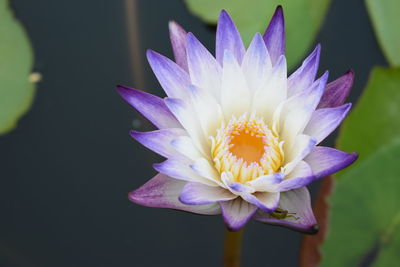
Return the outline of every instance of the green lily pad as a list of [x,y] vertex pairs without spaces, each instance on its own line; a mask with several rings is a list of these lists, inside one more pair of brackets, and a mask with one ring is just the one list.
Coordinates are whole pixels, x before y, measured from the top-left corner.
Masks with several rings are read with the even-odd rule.
[[220,11],[223,9],[227,10],[232,17],[240,32],[245,43],[248,44],[256,32],[264,33],[264,31],[277,6],[282,5],[284,10],[286,27],[287,55],[288,65],[292,67],[300,61],[311,47],[313,41],[322,23],[331,0],[298,0],[294,1],[276,0],[250,0],[246,1],[238,0],[185,0],[190,11],[201,18],[206,22],[214,25],[218,19]]
[[400,183],[399,175],[400,171],[400,138],[391,143],[379,149],[344,175],[343,179],[338,180],[335,192],[330,199],[331,205],[329,228],[327,237],[322,247],[323,259],[321,266],[360,266],[361,262],[373,261],[375,266],[397,266],[399,262],[400,234],[400,199],[399,195]]
[[[338,148],[345,151],[354,152],[358,152],[360,156],[358,162],[363,160],[382,146],[392,141],[400,136],[400,68],[392,69],[390,68],[376,67],[372,71],[367,85],[360,99],[343,124],[337,142]],[[353,163],[353,167],[357,165]]]
[[397,266],[399,261],[400,237],[400,181],[399,177],[400,169],[400,121],[398,117],[400,113],[400,69],[394,69],[377,67],[373,70],[367,86],[362,96],[354,109],[342,126],[338,141],[338,148],[345,151],[357,151],[361,154],[359,160],[348,170],[338,174],[336,190],[330,199],[331,210],[328,233],[322,248],[323,255],[321,266],[366,266],[365,263],[373,262],[375,266]]
[[22,26],[15,18],[7,0],[0,0],[0,134],[4,134],[15,127],[18,120],[29,108],[32,102],[35,90],[35,84],[30,78],[33,62],[33,55],[29,40],[25,31]]
[[366,4],[369,15],[372,21],[372,24],[378,40],[378,42],[382,49],[386,58],[392,66],[400,66],[400,49],[399,51],[400,43],[400,1],[396,0],[366,0]]

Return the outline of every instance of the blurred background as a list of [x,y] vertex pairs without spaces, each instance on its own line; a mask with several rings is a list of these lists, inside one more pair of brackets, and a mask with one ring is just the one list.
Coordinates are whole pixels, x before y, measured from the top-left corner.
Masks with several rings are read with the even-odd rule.
[[[32,105],[14,129],[0,136],[0,266],[36,267],[65,266],[221,266],[224,226],[221,216],[207,216],[189,215],[183,212],[142,207],[130,202],[127,197],[128,192],[138,187],[156,174],[150,165],[163,159],[132,140],[128,133],[131,128],[145,130],[150,128],[143,118],[118,96],[114,88],[118,83],[163,96],[163,92],[145,59],[145,52],[148,47],[172,58],[168,34],[168,21],[174,19],[187,30],[193,32],[210,50],[214,50],[215,28],[189,11],[185,3],[180,0],[95,1],[11,0],[9,3],[15,16],[22,24],[31,43],[34,57],[31,71],[42,74],[41,81],[37,83]],[[322,46],[320,73],[330,70],[330,82],[351,68],[357,75],[349,101],[355,103],[366,84],[372,67],[387,64],[375,37],[364,1],[332,0],[321,25],[303,53],[303,58],[319,42]],[[244,266],[297,266],[301,234],[282,228],[250,222],[245,230],[242,261]],[[267,10],[264,17],[257,17],[266,27],[274,10]],[[310,187],[314,196],[318,186],[316,182]],[[325,143],[333,146],[335,134]],[[300,61],[292,64],[298,67]]]

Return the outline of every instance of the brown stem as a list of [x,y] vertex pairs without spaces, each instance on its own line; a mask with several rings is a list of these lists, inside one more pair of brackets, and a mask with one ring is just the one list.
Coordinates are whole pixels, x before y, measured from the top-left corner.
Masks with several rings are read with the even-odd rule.
[[322,258],[320,248],[325,239],[327,231],[329,218],[329,202],[328,200],[332,192],[334,185],[334,176],[329,176],[324,178],[323,179],[321,185],[313,206],[314,213],[318,222],[319,226],[319,232],[315,235],[304,235],[302,241],[300,249],[299,267],[315,267],[319,266]]
[[136,86],[141,90],[145,90],[145,83],[142,63],[141,46],[140,41],[141,35],[140,37],[139,21],[138,0],[125,0],[124,4],[127,34],[129,47],[130,60],[133,70],[135,81]]
[[224,244],[224,267],[240,267],[240,260],[241,244],[243,233],[243,229],[240,230],[235,232],[234,232],[227,230],[226,229]]

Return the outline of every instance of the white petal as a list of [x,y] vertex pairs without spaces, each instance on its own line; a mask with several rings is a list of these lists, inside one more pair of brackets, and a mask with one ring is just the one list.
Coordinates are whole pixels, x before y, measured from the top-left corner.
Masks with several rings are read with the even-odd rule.
[[254,191],[263,192],[276,192],[277,185],[282,181],[284,177],[284,173],[276,173],[269,175],[261,176],[256,179],[249,182],[249,184],[256,190]]
[[179,99],[171,98],[165,98],[164,100],[166,105],[186,130],[196,146],[196,148],[204,154],[209,153],[210,149],[210,145],[208,141],[205,137],[202,130],[199,120],[192,106],[189,105],[183,101]]
[[220,99],[221,76],[222,72],[221,67],[214,57],[210,53],[197,39],[192,33],[188,33],[187,38],[187,50],[188,64],[190,76],[192,83],[198,87],[206,89],[208,92],[216,97],[216,99]]
[[241,228],[249,221],[256,211],[257,207],[245,201],[240,198],[236,198],[236,199],[228,201],[220,202],[223,217],[225,223],[230,230],[235,231]]
[[179,198],[182,203],[190,205],[199,205],[208,204],[220,201],[225,201],[233,199],[237,197],[237,196],[233,194],[228,190],[221,187],[212,187],[198,183],[187,183],[184,187],[181,193]]
[[195,160],[190,166],[196,173],[203,177],[208,179],[209,180],[214,182],[223,187],[225,187],[226,186],[222,183],[220,175],[214,167],[207,159],[203,158],[198,158],[200,159]]
[[274,211],[277,207],[279,203],[280,196],[280,192],[255,192],[257,193],[242,196],[245,200],[255,205],[259,208],[265,211],[269,212]]
[[287,71],[286,60],[284,56],[281,56],[277,64],[273,68],[268,78],[264,83],[261,88],[256,91],[253,98],[253,109],[257,111],[257,114],[262,115],[269,122],[272,118],[274,112],[280,103],[286,99],[287,91]]
[[242,65],[242,69],[246,79],[250,92],[254,93],[256,91],[267,81],[269,73],[272,67],[272,64],[266,48],[265,43],[261,36],[258,32],[254,37],[244,57]]
[[153,168],[159,172],[169,176],[173,178],[190,182],[195,182],[205,184],[211,186],[219,186],[216,182],[210,179],[205,178],[194,171],[190,167],[191,161],[180,158],[170,158],[165,161],[157,164],[153,164]]
[[224,115],[227,120],[231,119],[232,115],[236,115],[238,117],[245,113],[249,111],[250,101],[250,93],[247,86],[245,78],[241,69],[236,60],[232,54],[229,50],[225,50],[225,54],[224,59],[222,80],[221,93],[221,103]]
[[316,177],[308,163],[304,161],[300,161],[293,169],[285,178],[285,180],[280,183],[277,187],[278,192],[279,191],[286,191],[298,188],[305,186],[309,184],[316,179]]
[[311,137],[306,135],[298,135],[295,139],[293,146],[284,150],[285,156],[285,161],[284,172],[285,174],[289,174],[298,163],[303,159],[313,150],[316,145],[317,141]]
[[199,119],[206,141],[210,141],[209,137],[216,135],[216,129],[220,127],[223,119],[223,116],[221,107],[214,97],[207,92],[207,90],[194,86],[190,86],[190,90],[193,101],[194,108]]
[[206,156],[200,152],[196,147],[193,142],[191,138],[186,136],[181,136],[177,138],[176,138],[171,141],[171,146],[178,152],[183,155],[192,160],[196,160],[197,159]]
[[290,98],[286,101],[282,111],[280,120],[281,128],[281,140],[285,141],[287,147],[289,148],[293,145],[294,139],[298,134],[301,134],[310,120],[312,114],[317,106],[322,95],[328,76],[326,72],[320,79],[315,82],[308,92],[303,92],[294,96]]

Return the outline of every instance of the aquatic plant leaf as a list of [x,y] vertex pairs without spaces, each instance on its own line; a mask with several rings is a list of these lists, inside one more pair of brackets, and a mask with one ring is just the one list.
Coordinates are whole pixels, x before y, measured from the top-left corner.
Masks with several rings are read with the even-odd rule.
[[366,4],[369,15],[371,19],[374,30],[378,40],[378,42],[383,51],[384,54],[389,63],[393,66],[400,66],[400,16],[399,17],[400,9],[400,1],[396,0],[366,0]]
[[7,0],[0,0],[0,134],[3,134],[13,129],[16,125],[18,120],[29,108],[32,102],[35,90],[35,83],[30,77],[33,61],[33,52],[27,35],[20,22],[16,20]]

